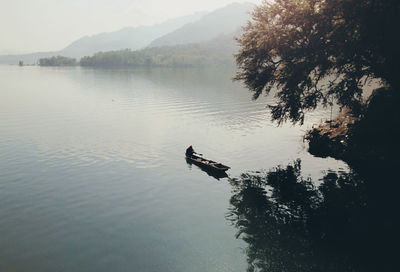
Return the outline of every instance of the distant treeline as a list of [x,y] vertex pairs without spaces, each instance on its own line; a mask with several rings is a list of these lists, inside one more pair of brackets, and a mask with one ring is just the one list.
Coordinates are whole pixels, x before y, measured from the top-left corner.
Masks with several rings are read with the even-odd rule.
[[159,47],[147,49],[139,51],[132,51],[128,49],[116,51],[104,52],[100,52],[90,57],[83,57],[80,61],[80,65],[85,66],[114,67],[193,67],[231,65],[234,63],[233,52],[230,53],[223,50],[215,50],[213,51],[196,44],[188,45],[165,47]]
[[39,65],[42,66],[74,66],[78,64],[79,63],[75,60],[77,59],[61,56],[52,56],[54,57],[46,58],[41,58],[39,61]]
[[206,42],[181,45],[167,46],[148,48],[142,50],[134,51],[127,49],[97,53],[92,56],[84,56],[78,63],[75,59],[60,56],[40,59],[39,64],[42,66],[68,66],[77,65],[93,67],[195,67],[218,66],[234,65],[234,59],[233,54],[236,52],[237,48],[232,36],[222,36],[211,41]]

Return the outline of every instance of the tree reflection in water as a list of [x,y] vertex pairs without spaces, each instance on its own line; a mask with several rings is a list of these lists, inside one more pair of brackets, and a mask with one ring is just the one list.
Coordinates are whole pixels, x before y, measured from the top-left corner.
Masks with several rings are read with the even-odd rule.
[[383,249],[380,231],[386,227],[377,227],[375,208],[369,205],[367,189],[362,179],[355,172],[345,173],[328,172],[323,178],[320,186],[316,187],[310,178],[301,177],[301,161],[297,160],[285,167],[279,166],[266,173],[255,173],[243,174],[238,178],[230,179],[233,190],[233,195],[230,200],[230,209],[227,217],[238,230],[236,238],[240,237],[248,244],[246,251],[249,266],[248,271],[368,271],[391,271],[390,248]]

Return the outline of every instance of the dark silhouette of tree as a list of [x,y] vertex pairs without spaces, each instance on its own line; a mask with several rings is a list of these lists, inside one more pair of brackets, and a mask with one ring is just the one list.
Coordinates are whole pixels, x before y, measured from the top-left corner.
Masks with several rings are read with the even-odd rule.
[[246,86],[254,92],[254,99],[258,98],[263,92],[267,94],[276,89],[277,103],[270,106],[272,119],[281,123],[285,121],[303,122],[305,112],[315,109],[319,104],[328,105],[332,99],[342,106],[348,106],[356,113],[362,109],[362,89],[372,79],[381,80],[383,84],[395,89],[399,88],[398,64],[400,60],[398,45],[400,41],[397,28],[400,23],[400,2],[396,0],[275,0],[274,2],[264,1],[262,5],[256,8],[253,14],[253,19],[244,29],[245,33],[238,39],[241,49],[235,58],[240,69],[235,79],[243,80]]
[[311,179],[302,177],[300,159],[285,167],[279,166],[267,172],[242,174],[239,178],[231,179],[233,194],[230,200],[230,207],[227,219],[238,229],[237,236],[243,239],[248,245],[245,251],[247,255],[248,271],[289,272],[336,271],[393,271],[396,263],[395,250],[397,243],[392,241],[398,231],[394,224],[397,208],[391,203],[384,200],[391,197],[390,188],[380,189],[377,195],[377,187],[354,172],[327,172],[321,180],[319,186],[315,186]]

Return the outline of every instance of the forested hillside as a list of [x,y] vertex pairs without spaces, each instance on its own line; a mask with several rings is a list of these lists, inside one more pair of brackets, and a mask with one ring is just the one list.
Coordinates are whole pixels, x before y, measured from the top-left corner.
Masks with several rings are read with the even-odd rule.
[[82,66],[105,67],[191,67],[214,66],[219,66],[234,65],[234,59],[233,55],[238,49],[234,38],[234,33],[230,33],[232,34],[220,36],[210,41],[199,43],[171,46],[167,46],[148,48],[138,51],[133,51],[129,49],[98,53],[90,57],[83,57],[80,62]]

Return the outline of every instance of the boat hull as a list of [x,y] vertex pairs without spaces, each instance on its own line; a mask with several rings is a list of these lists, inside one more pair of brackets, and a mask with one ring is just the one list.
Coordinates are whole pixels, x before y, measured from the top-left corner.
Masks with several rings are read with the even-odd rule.
[[194,155],[190,155],[192,156],[186,156],[186,160],[200,167],[211,171],[220,172],[224,172],[230,169],[230,167],[214,161],[205,159],[201,157]]

